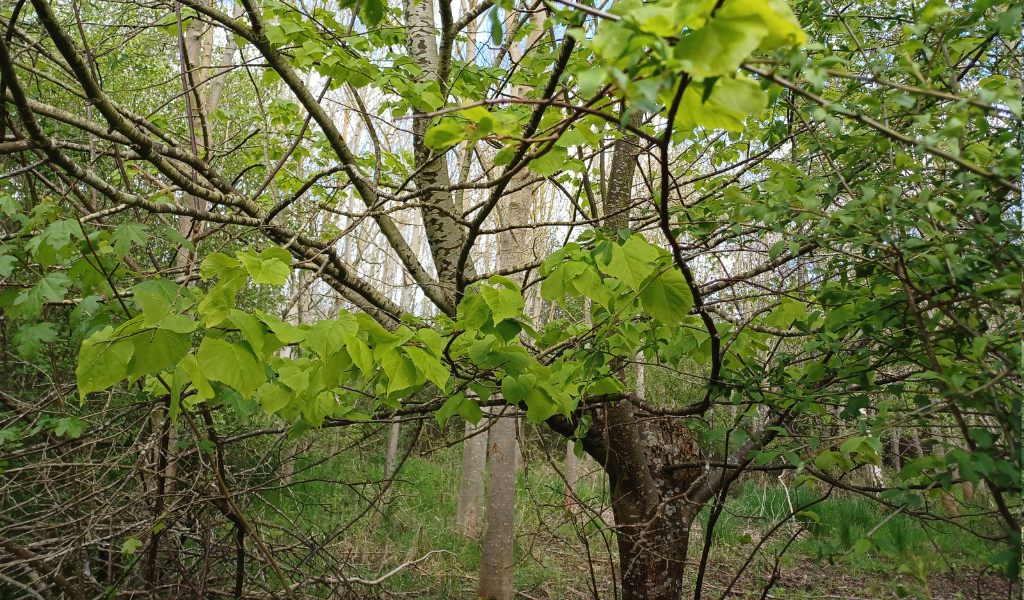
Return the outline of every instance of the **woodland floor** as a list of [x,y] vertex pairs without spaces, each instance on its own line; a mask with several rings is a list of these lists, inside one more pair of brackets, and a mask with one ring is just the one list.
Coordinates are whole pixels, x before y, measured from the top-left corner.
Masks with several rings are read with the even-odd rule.
[[[921,589],[909,574],[895,574],[891,572],[857,573],[842,565],[817,565],[812,559],[796,560],[789,566],[780,568],[780,578],[766,597],[790,600],[818,599],[847,600],[887,600],[898,597],[897,586],[902,585],[909,589]],[[954,573],[935,573],[927,577],[932,600],[994,600],[1008,598],[1020,598],[1021,588],[1019,583],[1010,588],[1008,580],[1002,576],[987,574],[979,579],[979,572],[969,569],[959,569]],[[762,598],[766,574],[745,574],[730,593],[731,598]],[[710,573],[710,581],[704,586],[711,592],[704,597],[719,598],[735,572],[735,565],[724,565]]]
[[[813,507],[819,522],[800,521],[800,529],[806,529],[779,560],[779,577],[765,597],[763,593],[777,555],[793,528],[787,523],[750,564],[725,599],[725,588],[770,525],[789,518],[790,504],[805,506],[823,491],[752,480],[737,488],[717,526],[702,599],[887,600],[903,597],[942,600],[992,600],[1021,597],[1020,583],[1011,588],[1005,575],[989,571],[978,576],[1005,546],[981,540],[941,523],[923,524],[902,514],[894,518],[867,499],[836,494]],[[346,573],[377,578],[399,564],[437,550],[428,560],[406,570],[373,589],[360,589],[357,598],[408,598],[436,600],[475,597],[480,555],[479,541],[464,539],[453,532],[459,480],[460,451],[448,448],[432,455],[429,460],[415,457],[405,465],[385,510],[356,525],[342,543]],[[592,521],[566,513],[562,506],[562,480],[537,458],[526,472],[521,470],[517,487],[516,596],[527,600],[595,600],[594,583],[600,600],[616,598],[611,563],[616,560],[614,538]],[[323,531],[342,523],[362,509],[360,498],[350,488],[324,486],[327,476],[374,480],[382,471],[383,456],[370,452],[361,458],[339,459],[305,473],[316,480],[274,500],[283,508],[291,501],[316,500],[317,510],[298,511],[311,531]],[[607,492],[599,472],[581,478],[579,494],[599,512],[607,509]],[[853,553],[853,544],[871,532],[874,543],[887,542],[899,551]],[[703,540],[695,530],[686,571],[692,591]],[[970,525],[993,536],[1000,531],[992,521],[970,521]],[[832,554],[835,562],[815,560],[819,554]],[[911,571],[920,573],[923,583]]]

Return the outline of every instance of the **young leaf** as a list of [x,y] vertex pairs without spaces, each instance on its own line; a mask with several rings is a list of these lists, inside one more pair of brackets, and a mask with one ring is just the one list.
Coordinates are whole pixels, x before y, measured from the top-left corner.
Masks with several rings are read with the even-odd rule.
[[127,340],[120,340],[111,344],[107,342],[114,335],[114,329],[109,326],[84,341],[80,349],[76,374],[80,396],[83,402],[87,393],[105,389],[126,377],[128,364],[134,351],[134,345]]
[[671,326],[678,325],[687,315],[693,304],[693,299],[691,291],[682,273],[673,267],[654,279],[644,287],[639,296],[645,312],[663,323]]
[[202,342],[196,356],[202,372],[208,379],[221,382],[236,390],[245,398],[249,398],[255,390],[265,382],[266,378],[262,364],[247,343],[241,342],[232,344],[220,339],[205,337]]

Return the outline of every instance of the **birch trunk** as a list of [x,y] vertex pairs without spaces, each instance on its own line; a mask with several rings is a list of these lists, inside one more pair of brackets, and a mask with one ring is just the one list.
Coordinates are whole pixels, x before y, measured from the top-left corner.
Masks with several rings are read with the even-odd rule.
[[463,451],[457,511],[456,532],[468,538],[477,538],[481,531],[485,505],[485,484],[484,479],[487,457],[487,432],[477,434],[477,427],[466,421],[464,432],[466,439],[463,443]]
[[395,473],[400,435],[400,422],[396,419],[391,425],[385,463],[385,471],[384,475],[386,479],[394,477]]
[[[514,593],[513,586],[515,487],[519,450],[516,435],[516,407],[505,408],[505,414],[490,430],[490,453],[488,480],[487,525],[482,550],[479,596],[484,598],[493,596],[498,600],[512,600]],[[523,170],[509,185],[514,191],[506,196],[499,205],[500,226],[505,227],[518,227],[528,223],[531,209],[539,184],[523,187],[527,178],[534,177],[528,170]],[[498,268],[503,269],[521,266],[525,261],[527,228],[523,227],[502,231],[498,236]],[[515,64],[521,57],[521,48],[514,42],[510,47],[510,57]],[[512,97],[524,97],[528,90],[522,86],[512,86]],[[542,29],[538,27],[526,40],[527,47],[535,43]],[[523,274],[517,272],[508,276],[522,285]],[[543,20],[543,13],[537,10],[532,17],[540,25]]]
[[574,513],[578,512],[579,508],[576,500],[579,469],[579,459],[576,455],[575,450],[575,442],[572,440],[567,440],[566,453],[564,465],[565,491],[564,489],[563,505],[566,511]]
[[517,465],[516,428],[514,407],[506,407],[502,416],[496,416],[497,422],[489,429],[489,448],[487,506],[487,524],[483,541],[478,592],[478,597],[500,600],[513,600],[515,594],[513,584],[514,556],[514,521]]
[[[456,210],[452,194],[446,189],[451,185],[446,159],[436,157],[425,143],[425,134],[430,122],[429,118],[419,116],[423,112],[417,112],[413,120],[413,148],[414,162],[417,170],[414,181],[418,189],[435,188],[440,189],[424,196],[423,203],[441,208],[437,210],[427,207],[421,209],[425,233],[430,247],[439,281],[444,289],[443,294],[454,304],[454,285],[459,254],[465,239],[465,231],[450,215]],[[439,59],[436,33],[434,0],[404,0],[406,42],[409,55],[421,71],[420,82],[429,81],[437,82],[442,91],[448,86],[439,79]],[[472,271],[469,264],[466,272]]]

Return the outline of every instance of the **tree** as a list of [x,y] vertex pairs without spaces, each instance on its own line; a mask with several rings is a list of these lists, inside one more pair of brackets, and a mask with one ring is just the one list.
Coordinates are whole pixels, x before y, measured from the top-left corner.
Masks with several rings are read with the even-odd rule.
[[[19,352],[31,357],[57,336],[43,309],[66,302],[76,306],[79,398],[102,404],[100,391],[132,385],[187,430],[198,451],[209,452],[220,512],[248,537],[287,594],[294,595],[284,569],[232,499],[211,407],[224,406],[239,419],[256,407],[289,423],[292,437],[323,427],[419,413],[479,420],[482,406],[516,412],[578,443],[609,473],[624,598],[679,598],[683,592],[689,526],[702,509],[709,513],[696,573],[695,598],[700,598],[716,521],[734,481],[753,469],[793,469],[830,487],[868,495],[895,512],[934,519],[930,498],[966,483],[987,489],[1007,549],[995,562],[1014,573],[1020,550],[1020,250],[1019,57],[1012,51],[1021,5],[927,3],[923,6],[762,1],[619,2],[603,9],[580,3],[479,3],[456,17],[451,3],[429,1],[390,6],[375,0],[316,8],[242,0],[242,19],[215,3],[185,0],[180,5],[96,5],[87,21],[73,8],[32,0],[4,13],[0,68],[4,85],[1,152],[10,158],[0,276],[11,279],[0,305],[18,327]],[[349,309],[299,328],[244,301],[243,290],[274,293],[298,268],[345,300]],[[908,459],[895,486],[854,485],[847,473],[879,461],[889,431],[927,432],[934,425],[950,426],[957,440],[929,439],[946,450]],[[638,354],[654,369],[700,383],[701,395],[688,404],[645,399],[627,388],[627,366]],[[201,89],[222,35],[221,65],[241,56],[224,86],[232,109],[205,114]],[[358,230],[401,264],[401,276],[386,277],[340,249]],[[537,330],[524,309],[535,286],[568,317]],[[138,59],[99,43],[91,23],[131,25],[127,47],[145,49]],[[525,218],[538,187],[557,190],[562,210],[548,223]],[[487,12],[492,49],[458,56],[460,37]],[[521,235],[527,229],[552,231],[546,259],[526,257]],[[415,249],[402,214],[419,210],[428,256]],[[395,288],[413,281],[427,309],[409,314]],[[363,142],[331,111],[349,97]],[[498,266],[482,269],[474,254],[497,236]],[[721,405],[740,407],[728,423],[711,412]],[[698,440],[692,419],[707,419],[714,427]],[[858,551],[886,550],[881,540],[864,538]],[[954,524],[981,513],[962,509]],[[464,141],[462,165],[451,160]]]

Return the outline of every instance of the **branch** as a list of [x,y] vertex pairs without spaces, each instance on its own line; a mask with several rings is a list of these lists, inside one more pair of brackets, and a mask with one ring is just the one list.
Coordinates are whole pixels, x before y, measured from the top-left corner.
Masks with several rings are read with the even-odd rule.
[[936,147],[930,145],[923,141],[902,134],[866,115],[854,112],[842,105],[831,102],[811,92],[805,90],[796,84],[771,72],[765,71],[749,64],[743,64],[741,68],[784,87],[829,110],[836,112],[848,118],[866,125],[888,137],[904,144],[921,148],[928,153],[956,164],[966,170],[982,177],[993,180],[1000,185],[1018,194],[1022,191],[1019,185],[1001,176],[984,169],[967,160]]

